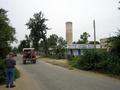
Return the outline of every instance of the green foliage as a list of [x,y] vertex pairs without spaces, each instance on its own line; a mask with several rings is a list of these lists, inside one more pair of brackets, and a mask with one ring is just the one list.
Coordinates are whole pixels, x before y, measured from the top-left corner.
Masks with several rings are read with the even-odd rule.
[[113,37],[109,38],[108,42],[109,44],[110,49],[110,53],[114,53],[114,54],[119,56],[120,58],[120,29],[117,33],[117,35]]
[[72,60],[69,61],[69,64],[73,67],[80,68],[80,57],[73,57]]
[[30,48],[30,37],[27,35],[25,35],[25,40],[20,41],[20,43],[18,47],[19,52],[20,52],[24,49],[22,48]]
[[0,9],[0,84],[3,83],[5,83],[5,60],[3,60],[7,57],[6,56],[11,50],[12,49],[10,45],[13,41],[17,41],[16,40],[15,36],[14,36],[16,32],[15,33],[15,28],[12,27],[9,23],[10,22],[8,17],[7,19],[7,11],[3,9]]
[[59,37],[55,34],[54,34],[50,35],[50,36],[47,40],[47,44],[49,48],[53,48],[57,46],[58,38]]
[[19,53],[18,52],[18,48],[17,47],[13,47],[11,51],[15,54]]
[[65,58],[65,48],[66,42],[62,37],[58,37],[58,36],[54,34],[52,35],[48,38],[49,43],[48,41],[48,44],[47,44],[50,50],[49,56],[53,58],[55,58],[60,59]]
[[90,37],[89,33],[85,32],[84,31],[82,35],[80,35],[80,40],[81,38],[83,42],[84,41],[86,44],[88,41],[88,37]]
[[4,60],[0,59],[0,84],[4,83],[5,81],[5,65]]
[[16,67],[15,69],[15,79],[20,78],[20,73],[18,69]]
[[49,54],[48,57],[58,59],[64,59],[65,57],[65,49],[58,48],[54,48],[53,50],[52,48],[52,52],[51,50]]
[[111,73],[116,75],[120,75],[120,58],[116,55],[109,55],[109,58],[107,60],[106,69],[108,73]]
[[55,52],[56,52],[56,57],[59,59],[64,59],[65,57],[65,49],[60,47],[58,47]]
[[70,61],[70,65],[77,68],[87,70],[91,70],[95,71],[108,73],[116,75],[120,75],[120,59],[117,55],[109,53],[104,50],[97,49],[99,50],[85,50],[83,51],[83,55],[82,55],[79,57],[75,57]]
[[9,18],[8,20],[6,13],[7,15],[7,11],[3,9],[0,9],[0,53],[1,57],[0,55],[1,58],[5,58],[6,55],[10,50],[11,49],[10,46],[11,43],[16,40],[14,36],[15,34],[15,30],[9,23]]
[[[6,75],[5,72],[5,60],[1,59],[0,60],[0,84],[4,84],[5,82]],[[15,67],[15,79],[19,78],[20,77],[20,73]]]
[[42,13],[43,12],[38,12],[40,13],[35,13],[33,16],[33,18],[30,18],[29,22],[26,24],[28,28],[29,30],[30,28],[30,38],[32,42],[32,44],[36,51],[40,50],[39,49],[39,43],[40,39],[43,39],[45,50],[46,55],[48,53],[48,49],[46,39],[46,34],[48,29],[49,29],[45,23],[47,23],[45,22],[49,20],[47,19],[46,19]]
[[[96,50],[92,49],[94,50],[85,50],[82,57],[81,62],[84,66],[83,69],[88,69],[93,70],[91,69],[95,70],[99,68],[99,63],[100,63],[104,60],[106,60],[107,54],[107,53],[101,50]],[[86,64],[86,65],[85,66],[85,64]],[[87,67],[86,68],[86,66],[87,66]]]

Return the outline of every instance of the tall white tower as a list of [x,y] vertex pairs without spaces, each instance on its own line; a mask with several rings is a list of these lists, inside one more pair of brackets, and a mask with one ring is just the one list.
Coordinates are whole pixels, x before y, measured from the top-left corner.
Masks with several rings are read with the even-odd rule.
[[66,22],[66,38],[67,44],[72,44],[73,39],[72,28],[72,22]]

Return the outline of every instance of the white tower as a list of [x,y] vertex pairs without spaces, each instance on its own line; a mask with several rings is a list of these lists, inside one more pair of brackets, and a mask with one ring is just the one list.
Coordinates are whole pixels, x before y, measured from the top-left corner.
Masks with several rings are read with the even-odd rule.
[[72,28],[72,22],[66,22],[66,38],[67,44],[72,44],[73,39]]

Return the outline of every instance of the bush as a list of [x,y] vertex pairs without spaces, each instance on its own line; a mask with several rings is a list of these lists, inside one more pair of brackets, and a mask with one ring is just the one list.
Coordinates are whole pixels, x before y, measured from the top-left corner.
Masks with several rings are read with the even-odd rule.
[[49,53],[48,57],[56,59],[65,59],[65,50],[63,49],[55,49]]
[[81,57],[80,65],[81,63],[80,67],[81,66],[80,68],[87,70],[95,70],[101,67],[98,65],[105,59],[107,55],[106,52],[100,50],[96,50],[92,49],[90,50],[85,50],[83,51],[83,55]]
[[69,64],[73,67],[79,68],[80,66],[80,57],[73,57],[69,62]]
[[114,54],[109,53],[103,50],[84,50],[83,53],[84,54],[79,57],[75,57],[70,60],[72,61],[69,61],[69,64],[74,67],[81,69],[87,70],[91,70],[95,71],[108,73],[116,75],[120,75],[120,60],[119,56],[118,56]]
[[107,60],[106,70],[108,73],[117,74],[115,75],[120,75],[120,60],[119,56],[115,55],[111,54],[113,55],[109,55],[109,58]]
[[5,65],[4,60],[0,59],[0,84],[4,83],[5,81]]
[[19,78],[20,77],[20,73],[18,69],[16,67],[15,70],[15,79]]

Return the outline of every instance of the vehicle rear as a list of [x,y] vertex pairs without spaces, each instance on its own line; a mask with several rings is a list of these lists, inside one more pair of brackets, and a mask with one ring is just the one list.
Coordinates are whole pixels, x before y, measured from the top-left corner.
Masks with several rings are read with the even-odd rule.
[[35,48],[23,48],[23,64],[26,64],[28,62],[34,63],[35,65],[36,61],[36,55],[34,49]]

